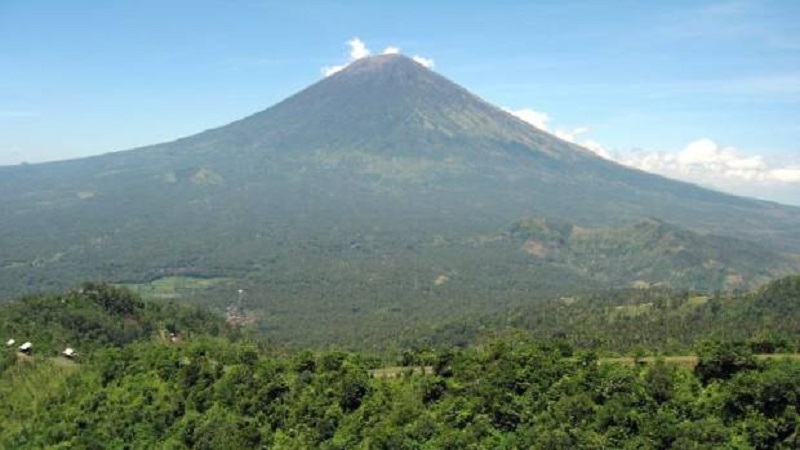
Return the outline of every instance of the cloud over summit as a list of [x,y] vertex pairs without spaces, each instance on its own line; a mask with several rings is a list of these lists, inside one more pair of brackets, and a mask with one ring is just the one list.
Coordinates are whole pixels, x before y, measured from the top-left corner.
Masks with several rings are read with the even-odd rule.
[[[342,70],[353,62],[359,59],[370,56],[372,53],[364,41],[357,37],[354,37],[346,43],[349,48],[349,60],[342,64],[326,66],[321,69],[323,76],[328,77]],[[434,60],[430,58],[426,58],[418,55],[413,55],[411,58],[418,63],[430,69],[434,67]],[[401,54],[400,47],[389,45],[380,53],[384,55],[395,54]]]
[[357,37],[355,37],[345,43],[349,46],[349,61],[343,64],[322,67],[321,71],[324,76],[327,77],[340,71],[356,60],[369,56],[371,53],[364,42]]

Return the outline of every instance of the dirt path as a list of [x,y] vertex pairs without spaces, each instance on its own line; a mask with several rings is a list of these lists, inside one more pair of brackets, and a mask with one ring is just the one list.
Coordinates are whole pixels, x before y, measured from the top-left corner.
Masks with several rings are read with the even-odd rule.
[[[433,366],[395,366],[370,370],[369,373],[373,378],[395,378],[401,376],[406,373],[429,375],[433,374]],[[677,365],[692,369],[698,364],[698,358],[696,355],[681,355],[683,356],[647,357],[637,358],[642,364],[652,364],[661,358],[665,363]],[[782,360],[786,359],[796,361],[800,361],[800,353],[792,353],[790,354],[759,354],[754,356],[758,360]],[[598,359],[600,364],[620,364],[628,366],[632,366],[636,364],[637,359],[633,357],[607,357]]]
[[[661,357],[666,363],[678,365],[690,368],[694,368],[698,362],[698,357],[694,355],[687,355],[683,356],[671,356]],[[800,361],[800,354],[796,353],[790,354],[759,354],[754,356],[758,360],[778,360],[787,359],[796,361]],[[599,358],[600,363],[616,363],[626,365],[634,365],[637,359],[633,357],[615,357],[611,358]],[[657,357],[643,357],[638,360],[645,364],[651,364],[660,358]]]
[[433,366],[396,366],[394,367],[389,367],[370,370],[369,373],[373,378],[395,378],[401,376],[405,373],[426,374],[433,374]]

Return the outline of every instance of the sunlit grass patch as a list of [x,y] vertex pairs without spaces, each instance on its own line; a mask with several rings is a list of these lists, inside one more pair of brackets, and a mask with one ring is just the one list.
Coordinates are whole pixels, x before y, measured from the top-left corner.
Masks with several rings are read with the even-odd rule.
[[191,294],[210,289],[229,280],[229,278],[222,277],[210,278],[184,277],[180,276],[173,276],[156,279],[148,283],[137,283],[121,284],[124,286],[146,299],[175,299],[190,296]]

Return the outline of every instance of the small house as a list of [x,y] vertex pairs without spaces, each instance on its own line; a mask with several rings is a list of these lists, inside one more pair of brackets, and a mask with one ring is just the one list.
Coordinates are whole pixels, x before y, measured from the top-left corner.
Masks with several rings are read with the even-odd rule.
[[13,339],[9,339],[6,344],[9,347],[14,345],[16,341]]
[[68,347],[62,353],[65,357],[69,358],[73,358],[77,356],[77,352],[73,349]]
[[26,354],[31,352],[32,350],[32,343],[28,342],[24,342],[19,348],[19,351]]

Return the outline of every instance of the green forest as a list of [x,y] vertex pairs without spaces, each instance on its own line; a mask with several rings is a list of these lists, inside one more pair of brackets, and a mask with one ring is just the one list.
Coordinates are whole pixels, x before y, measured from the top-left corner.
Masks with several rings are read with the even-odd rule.
[[[397,345],[382,353],[335,348],[297,349],[261,338],[256,329],[228,325],[222,318],[197,307],[140,298],[126,289],[93,282],[60,294],[26,297],[0,306],[0,333],[18,342],[5,348],[0,363],[0,448],[209,448],[324,448],[449,449],[576,448],[797,448],[800,443],[800,364],[796,329],[773,327],[778,317],[792,314],[800,297],[800,277],[788,277],[746,294],[722,294],[701,302],[694,297],[676,298],[662,318],[674,321],[688,300],[695,303],[694,309],[715,309],[714,302],[728,302],[740,311],[724,317],[740,334],[694,333],[691,345],[675,344],[687,358],[669,357],[664,349],[623,344],[649,332],[648,326],[618,328],[621,339],[584,343],[565,333],[537,333],[531,322],[478,332],[459,346],[421,339],[413,345]],[[653,304],[672,298],[664,291],[652,292]],[[26,340],[34,345],[28,353],[19,352],[16,346]],[[60,354],[67,345],[79,351],[72,359]],[[696,313],[699,321],[717,317]],[[626,312],[631,321],[643,315]],[[601,322],[586,322],[591,329]]]

